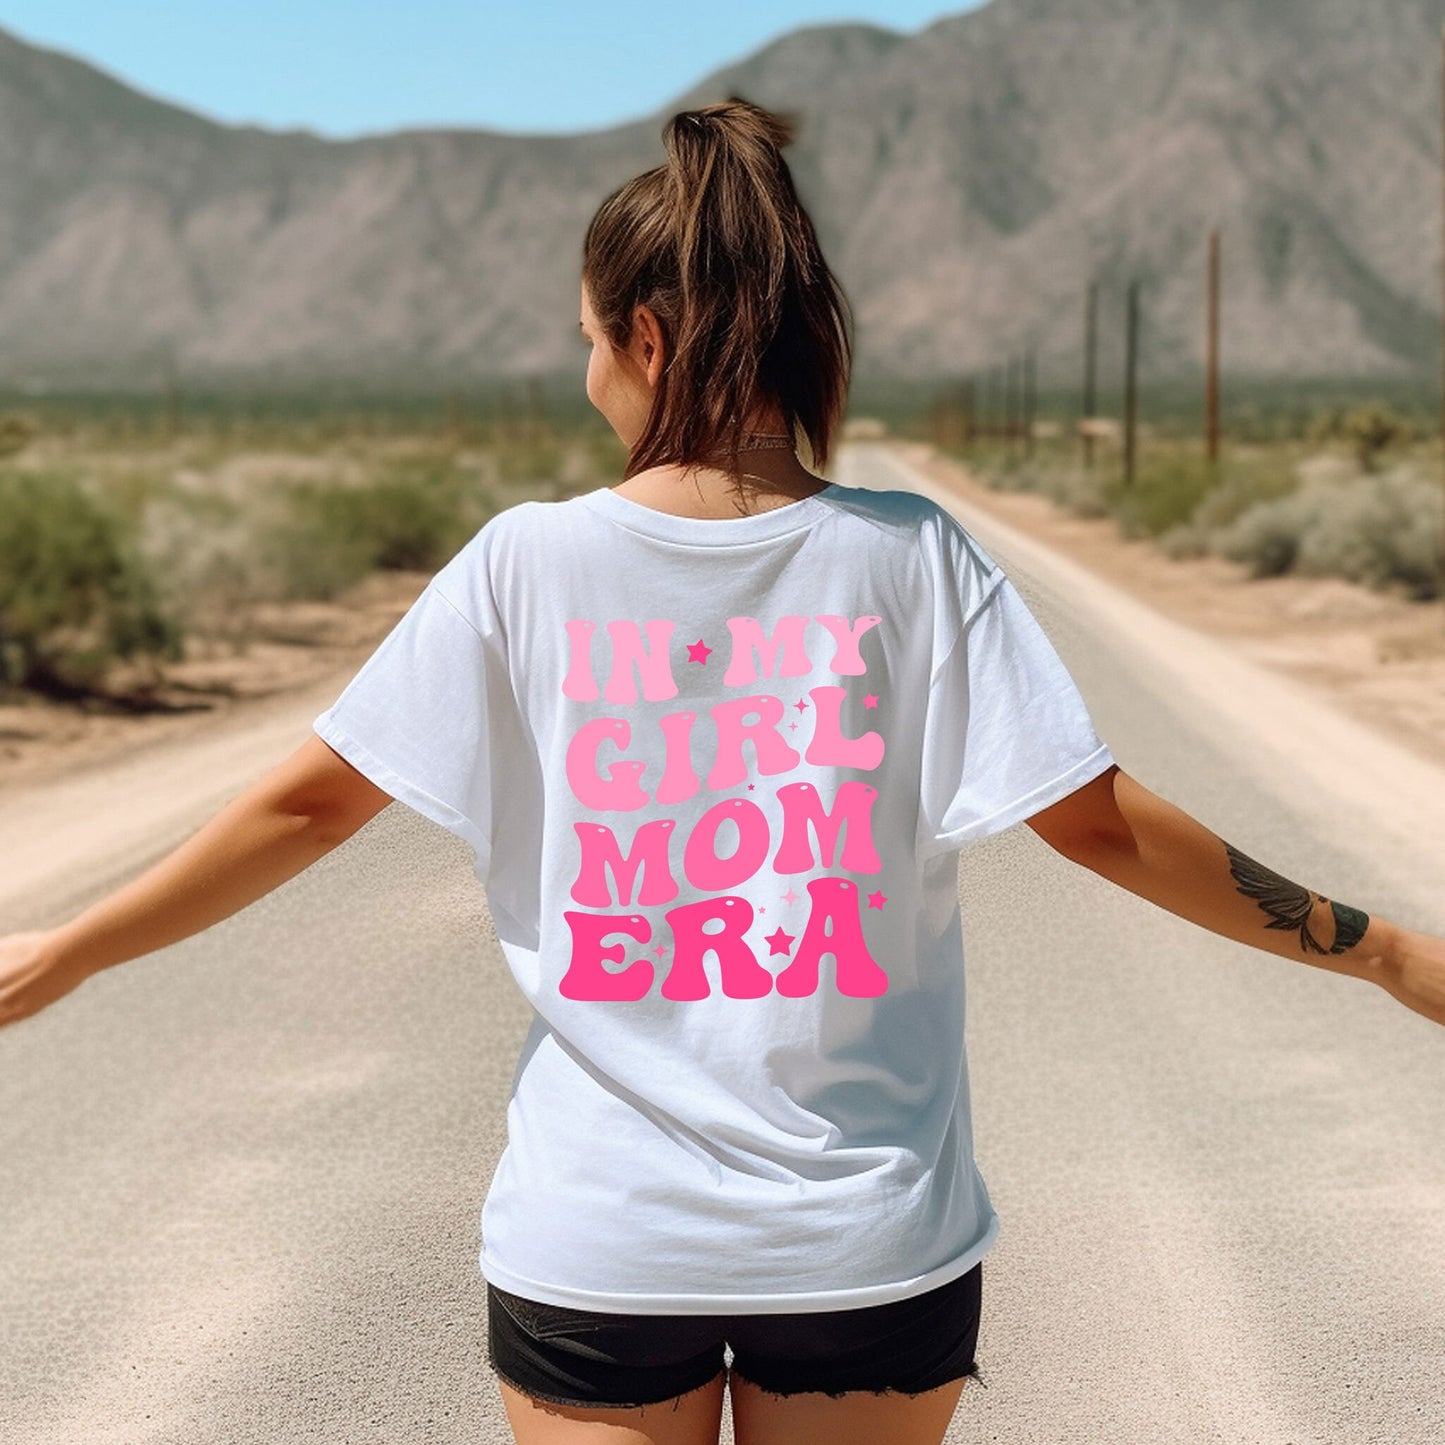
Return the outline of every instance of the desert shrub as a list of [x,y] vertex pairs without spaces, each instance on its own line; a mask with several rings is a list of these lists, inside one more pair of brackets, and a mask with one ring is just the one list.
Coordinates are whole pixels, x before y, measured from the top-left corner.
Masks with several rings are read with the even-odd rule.
[[1224,424],[1231,442],[1240,444],[1270,446],[1300,440],[1307,431],[1309,424],[1308,414],[1302,415],[1292,408],[1256,398],[1240,398],[1229,404]]
[[173,607],[184,612],[193,631],[210,636],[234,635],[245,628],[245,608],[258,601],[270,600],[278,593],[274,580],[260,563],[251,522],[251,505],[225,493],[173,487],[150,500],[143,514],[140,544],[152,564],[153,573],[163,579],[167,598]]
[[1038,489],[1071,515],[1082,517],[1101,517],[1108,514],[1109,509],[1106,497],[1107,473],[1102,466],[1085,467],[1077,461],[1039,469]]
[[1010,447],[997,452],[992,459],[990,484],[999,490],[1013,492],[1038,491],[1045,469],[1036,458],[1029,458]]
[[1257,504],[1236,518],[1233,523],[1211,535],[1210,551],[1246,565],[1250,576],[1256,578],[1281,575],[1292,570],[1297,557],[1300,537],[1308,524],[1310,508],[1315,504],[1309,488],[1302,488],[1299,493]]
[[1402,468],[1332,489],[1327,502],[1316,511],[1300,540],[1296,568],[1303,574],[1340,576],[1378,589],[1398,583],[1417,598],[1433,597],[1440,592],[1442,564],[1442,522],[1445,518],[1439,485]]
[[1380,455],[1388,448],[1413,436],[1413,429],[1407,419],[1381,402],[1370,402],[1347,411],[1340,417],[1339,432],[1349,442],[1362,469],[1367,472],[1373,471]]
[[1344,435],[1343,424],[1348,408],[1342,405],[1337,404],[1323,407],[1313,413],[1304,429],[1304,439],[1312,445],[1319,446],[1339,439]]
[[1289,453],[1278,446],[1269,448],[1231,448],[1218,461],[1213,482],[1204,491],[1189,517],[1168,527],[1156,538],[1162,551],[1173,558],[1200,557],[1216,551],[1215,538],[1245,512],[1260,503],[1292,494],[1298,484],[1298,468],[1290,464]]
[[1192,520],[1187,520],[1172,526],[1159,535],[1156,542],[1162,553],[1174,559],[1199,558],[1210,554],[1212,530]]
[[103,493],[107,505],[128,528],[144,530],[148,513],[156,503],[164,503],[176,491],[171,476],[163,468],[128,465],[109,471],[102,471],[94,477],[97,490]]
[[136,545],[134,529],[114,510],[98,502],[75,476],[63,473],[0,473],[0,655],[0,682],[63,695],[94,688],[113,659],[145,654],[179,658],[183,631],[179,620],[165,612],[157,583]]
[[258,549],[264,564],[278,576],[281,596],[328,599],[377,568],[434,571],[446,562],[480,526],[487,514],[486,499],[452,467],[398,467],[365,485],[351,486],[308,480],[288,487],[283,517],[261,525]]
[[1004,492],[1042,492],[1057,463],[1039,450],[1032,456],[1026,456],[1016,446],[997,439],[988,439],[975,444],[971,449],[941,448],[942,452],[959,460],[980,483],[992,490]]
[[1133,486],[1125,486],[1121,473],[1112,472],[1102,486],[1104,500],[1117,519],[1125,537],[1157,537],[1191,518],[1213,481],[1213,474],[1206,459],[1180,449],[1148,458],[1137,468]]
[[21,452],[39,433],[39,426],[35,419],[25,414],[14,412],[0,413],[0,456],[8,456]]
[[1438,485],[1403,467],[1392,472],[1344,480],[1331,476],[1315,476],[1304,482],[1295,493],[1253,506],[1216,534],[1213,549],[1221,555],[1246,563],[1254,577],[1296,570],[1304,574],[1338,576],[1376,588],[1400,584],[1415,598],[1439,596],[1445,563],[1441,534],[1445,519]]

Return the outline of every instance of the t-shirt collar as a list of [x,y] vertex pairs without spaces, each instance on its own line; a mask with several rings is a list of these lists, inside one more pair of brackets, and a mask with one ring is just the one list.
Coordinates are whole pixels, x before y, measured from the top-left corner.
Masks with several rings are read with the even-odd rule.
[[757,541],[785,535],[813,524],[843,489],[836,482],[831,482],[811,496],[761,512],[722,519],[682,516],[658,510],[623,495],[606,486],[579,495],[578,500],[630,530],[666,541],[692,545],[725,545]]

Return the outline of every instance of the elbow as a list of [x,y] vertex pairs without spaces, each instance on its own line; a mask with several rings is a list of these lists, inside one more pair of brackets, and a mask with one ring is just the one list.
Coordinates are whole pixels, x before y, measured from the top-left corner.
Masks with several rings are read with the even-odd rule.
[[1032,830],[1059,854],[1096,871],[1105,860],[1137,852],[1137,842],[1133,831],[1120,806],[1116,790],[1130,781],[1118,766],[1114,765],[1073,792],[1030,817],[1027,821]]
[[298,832],[309,832],[330,848],[344,842],[393,801],[392,797],[319,738],[311,735],[296,752],[257,784],[260,801],[274,813],[291,820]]
[[1138,858],[1137,839],[1127,830],[1098,829],[1052,843],[1055,850],[1073,862],[1105,877],[1115,876],[1121,860]]

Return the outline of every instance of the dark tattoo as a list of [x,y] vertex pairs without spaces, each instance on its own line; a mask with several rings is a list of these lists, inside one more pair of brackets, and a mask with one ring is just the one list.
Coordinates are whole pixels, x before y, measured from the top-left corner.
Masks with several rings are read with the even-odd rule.
[[[1299,929],[1301,948],[1307,952],[1338,954],[1346,951],[1360,941],[1369,924],[1368,915],[1361,910],[1322,897],[1288,880],[1247,856],[1226,842],[1231,874],[1239,886],[1239,891],[1256,900],[1271,919],[1266,927],[1284,930]],[[1335,938],[1327,949],[1315,939],[1309,928],[1310,917],[1316,902],[1328,902],[1334,918]]]

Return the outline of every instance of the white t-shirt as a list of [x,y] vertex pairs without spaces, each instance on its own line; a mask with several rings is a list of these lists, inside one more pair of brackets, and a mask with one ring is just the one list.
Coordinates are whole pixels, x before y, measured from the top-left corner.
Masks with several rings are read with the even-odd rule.
[[663,514],[604,487],[562,502],[524,502],[495,515],[441,570],[313,728],[328,744],[386,791],[469,842],[509,969],[534,1011],[507,1102],[507,1141],[481,1211],[481,1273],[499,1288],[559,1306],[649,1314],[771,1313],[868,1307],[918,1294],[959,1277],[990,1249],[999,1225],[974,1159],[964,1035],[965,994],[956,851],[1062,798],[1113,764],[1069,673],[1003,570],[946,510],[918,494],[830,484],[812,498],[724,521]]

